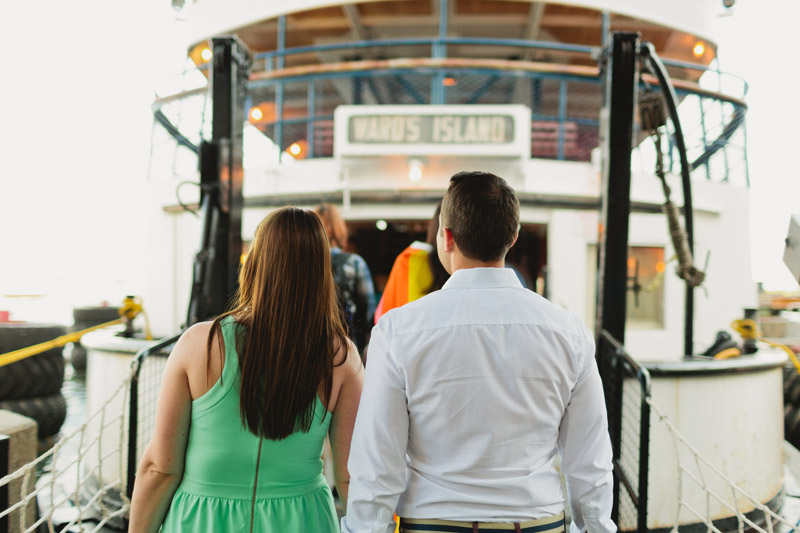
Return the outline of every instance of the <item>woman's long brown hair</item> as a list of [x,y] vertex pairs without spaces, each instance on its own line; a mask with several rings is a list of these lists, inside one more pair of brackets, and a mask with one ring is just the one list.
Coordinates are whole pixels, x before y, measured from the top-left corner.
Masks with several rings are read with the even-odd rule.
[[346,342],[346,334],[341,324],[340,313],[332,271],[328,241],[322,222],[314,212],[289,207],[278,210],[267,216],[258,227],[253,244],[240,272],[238,298],[234,308],[217,318],[212,325],[208,340],[209,353],[214,335],[221,335],[220,320],[231,314],[242,326],[236,346],[241,374],[240,411],[243,424],[250,432],[268,439],[280,440],[299,430],[307,432],[311,426],[318,389],[322,385],[324,403],[330,398],[335,354]]

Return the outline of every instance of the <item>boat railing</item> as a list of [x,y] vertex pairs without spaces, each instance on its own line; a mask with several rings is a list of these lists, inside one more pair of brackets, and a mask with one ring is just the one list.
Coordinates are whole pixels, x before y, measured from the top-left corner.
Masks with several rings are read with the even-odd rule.
[[612,518],[622,529],[646,532],[648,507],[651,393],[649,372],[640,366],[618,341],[607,330],[602,330],[597,343],[597,358],[606,397],[609,430],[612,441],[615,497]]
[[[600,112],[603,87],[596,59],[600,49],[587,46],[513,39],[429,38],[340,43],[283,49],[257,54],[248,89],[248,121],[276,146],[277,160],[327,158],[334,156],[333,110],[340,105],[411,105],[448,104],[465,105],[523,103],[532,109],[531,157],[541,159],[590,162],[600,146]],[[703,75],[699,83],[676,78],[675,85],[680,101],[679,108],[694,176],[716,182],[749,183],[746,155],[745,104],[746,83],[739,78],[702,65],[665,59],[664,63],[674,69]],[[193,149],[210,131],[210,106],[202,89],[195,86],[163,96],[154,102],[155,121],[181,146]],[[355,54],[367,48],[423,46],[432,48],[430,57],[381,58],[375,53],[339,61],[283,66],[283,58],[352,49]],[[521,59],[507,53],[509,60],[457,56],[433,49],[464,46],[511,48]],[[634,170],[652,174],[654,166],[654,148],[644,131],[635,138]],[[537,51],[544,60],[547,54],[568,54],[582,64],[525,60],[526,51]],[[666,169],[677,170],[677,150],[667,137]],[[205,78],[195,70],[195,80],[205,83]],[[643,83],[653,85],[655,80],[645,78]]]
[[[178,337],[173,337],[154,344],[138,353],[129,373],[102,405],[71,433],[61,438],[52,448],[32,462],[0,478],[0,498],[9,498],[0,502],[0,532],[31,533],[42,531],[68,533],[72,531],[99,532],[108,524],[117,529],[126,529],[136,467],[144,449],[153,434],[156,405],[168,348]],[[679,530],[679,518],[691,517],[711,531],[800,531],[797,527],[728,478],[686,438],[651,398],[649,373],[608,332],[602,331],[598,341],[597,359],[607,399],[610,435],[612,439],[616,498],[614,517],[622,530],[647,532],[650,446],[650,436],[657,430],[666,430],[675,449],[677,491],[674,497],[677,509],[673,531]],[[709,509],[708,501],[720,502],[731,514],[724,527]],[[700,489],[706,504],[689,497]],[[0,460],[7,447],[8,441],[0,438]],[[661,499],[671,496],[660,493]]]
[[[11,473],[0,472],[0,503],[0,532],[29,533],[44,531],[65,533],[73,531],[98,532],[107,526],[117,529],[126,529],[136,469],[154,428],[156,402],[166,359],[164,349],[177,342],[177,335],[154,343],[137,353],[129,373],[98,409],[89,415],[81,425],[62,437],[48,450],[32,462]],[[8,465],[8,438],[0,440],[0,465]]]
[[[253,55],[256,62],[260,61],[263,69],[267,71],[283,68],[281,62],[287,57],[294,55],[346,50],[368,50],[372,48],[384,48],[408,46],[424,46],[430,48],[432,57],[447,55],[447,45],[465,45],[495,47],[506,47],[523,50],[542,51],[586,56],[596,60],[602,52],[602,47],[550,41],[519,39],[480,38],[468,37],[429,37],[427,38],[385,39],[349,41],[301,47],[281,48]],[[712,72],[719,78],[725,77],[738,80],[742,90],[741,97],[745,96],[748,90],[748,85],[745,79],[734,74],[724,72],[717,68],[702,64],[666,58],[662,58],[662,62],[669,67],[691,70],[701,72]],[[256,63],[256,69],[260,66]]]
[[[125,468],[124,451],[121,446],[108,447],[103,445],[104,438],[113,435],[120,437],[127,433],[127,410],[119,408],[129,396],[132,372],[95,412],[90,414],[84,422],[67,435],[61,437],[50,449],[28,464],[0,478],[0,495],[5,500],[0,503],[0,531],[17,533],[86,531],[97,532],[109,524],[123,525],[129,508],[129,501],[125,494]],[[0,465],[7,472],[8,455]]]
[[[597,341],[597,361],[604,388],[613,453],[614,495],[613,519],[621,531],[636,531],[644,533],[651,530],[648,526],[649,491],[661,489],[656,507],[663,511],[666,502],[670,502],[666,507],[675,509],[674,524],[660,522],[656,531],[679,531],[687,527],[720,533],[730,531],[751,531],[763,533],[800,531],[800,521],[796,525],[780,514],[781,495],[764,504],[719,469],[719,458],[705,456],[680,431],[653,399],[651,392],[651,377],[648,369],[638,363],[619,341],[603,329]],[[669,442],[659,439],[659,445],[671,446],[674,459],[675,494],[671,494],[663,488],[651,486],[650,449],[651,435],[668,435]],[[719,507],[726,512],[726,516],[718,517]],[[652,468],[664,468],[663,463]],[[650,524],[658,520],[650,518]]]
[[133,362],[132,367],[128,406],[128,419],[125,491],[127,498],[132,498],[137,467],[145,448],[152,436],[155,424],[155,416],[156,402],[161,385],[163,370],[166,364],[167,354],[162,351],[175,344],[183,332],[162,340],[138,352]]

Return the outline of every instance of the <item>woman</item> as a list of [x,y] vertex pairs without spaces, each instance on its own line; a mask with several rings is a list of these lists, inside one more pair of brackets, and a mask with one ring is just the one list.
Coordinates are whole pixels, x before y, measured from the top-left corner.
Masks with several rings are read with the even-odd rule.
[[348,240],[347,228],[344,220],[335,206],[327,203],[317,206],[316,212],[322,220],[331,245],[332,265],[335,280],[339,293],[340,305],[344,312],[349,335],[362,354],[368,342],[375,310],[375,298],[372,277],[369,269],[363,258],[357,254],[345,252]]
[[346,466],[354,422],[363,381],[363,368],[355,348],[347,338],[341,324],[326,235],[320,219],[313,212],[284,207],[262,220],[241,272],[237,307],[213,321],[198,324],[185,331],[168,359],[159,396],[154,435],[141,460],[133,493],[129,532],[157,532],[163,521],[163,532],[218,531],[290,531],[339,532],[331,491],[322,475],[321,457],[324,437],[329,434],[333,452],[336,488],[346,508],[349,477]]

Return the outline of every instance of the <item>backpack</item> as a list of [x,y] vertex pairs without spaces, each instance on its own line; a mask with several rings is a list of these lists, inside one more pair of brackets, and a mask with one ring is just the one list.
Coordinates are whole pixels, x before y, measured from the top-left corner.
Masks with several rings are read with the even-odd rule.
[[332,266],[334,278],[337,289],[337,295],[345,324],[349,337],[358,346],[359,351],[363,350],[366,339],[365,335],[366,329],[365,325],[367,309],[367,302],[361,301],[358,295],[357,286],[358,281],[357,272],[354,265],[350,260],[352,254],[345,252],[332,253]]

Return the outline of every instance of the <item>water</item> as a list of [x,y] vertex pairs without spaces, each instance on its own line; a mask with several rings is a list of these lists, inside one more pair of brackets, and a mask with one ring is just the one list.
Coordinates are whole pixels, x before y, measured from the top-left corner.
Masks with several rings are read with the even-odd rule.
[[62,393],[66,400],[67,406],[67,412],[65,421],[61,429],[61,435],[68,435],[78,427],[84,423],[88,414],[86,411],[86,370],[74,370],[71,364],[67,363],[65,370],[65,376],[62,388]]

